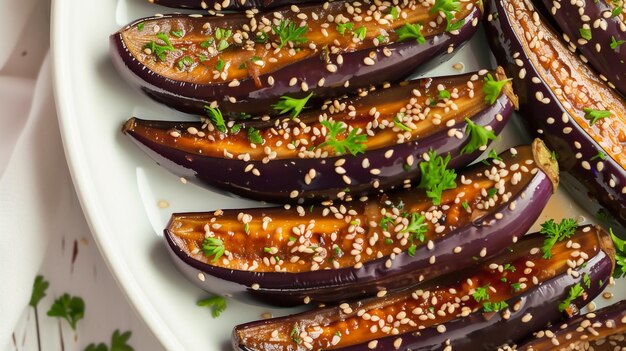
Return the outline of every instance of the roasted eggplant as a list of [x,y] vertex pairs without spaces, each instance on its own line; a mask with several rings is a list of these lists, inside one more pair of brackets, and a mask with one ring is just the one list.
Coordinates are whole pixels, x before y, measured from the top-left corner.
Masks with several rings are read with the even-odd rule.
[[549,323],[558,321],[564,314],[575,315],[579,308],[599,294],[608,282],[614,265],[612,243],[607,233],[599,228],[588,226],[570,229],[575,232],[569,239],[555,243],[551,249],[552,257],[546,260],[543,249],[546,238],[543,234],[528,235],[496,257],[476,267],[429,282],[419,287],[392,294],[382,294],[377,298],[308,311],[300,314],[244,324],[234,328],[232,339],[233,349],[243,351],[318,350],[322,349],[343,350],[451,350],[460,351],[495,350],[504,343],[518,340]]
[[185,112],[201,114],[205,106],[217,105],[227,115],[233,118],[250,115],[279,114],[275,107],[281,98],[303,98],[312,94],[311,101],[333,97],[383,83],[402,80],[422,64],[444,53],[452,52],[472,36],[482,15],[482,2],[477,0],[462,3],[442,1],[417,3],[412,1],[403,6],[388,7],[377,1],[367,0],[361,2],[341,1],[299,7],[287,7],[271,12],[208,16],[176,14],[139,19],[110,37],[112,60],[122,76],[154,99]]
[[561,169],[565,174],[571,189],[581,189],[585,199],[588,191],[622,223],[626,224],[626,101],[597,77],[594,72],[564,45],[527,0],[489,0],[486,4],[488,11],[486,28],[492,49],[499,63],[504,66],[513,83],[520,100],[520,109],[533,129],[545,139],[547,145],[556,152]]
[[[305,112],[294,119],[288,118],[281,121],[246,121],[239,123],[218,121],[220,110],[211,109],[212,118],[199,122],[181,122],[147,121],[134,118],[126,123],[123,130],[135,143],[160,164],[179,176],[258,200],[286,203],[325,199],[339,199],[357,198],[375,192],[410,186],[411,181],[419,180],[421,161],[432,147],[443,155],[450,154],[449,167],[458,168],[467,165],[477,157],[490,140],[480,137],[487,132],[493,139],[505,126],[517,102],[502,69],[490,73],[486,71],[466,75],[423,79],[369,92],[360,96],[330,101],[319,109]],[[501,85],[501,90],[493,89],[493,85]]]
[[563,38],[571,45],[576,48],[584,55],[583,59],[591,64],[600,74],[599,78],[613,88],[617,89],[622,95],[626,97],[626,47],[622,47],[626,39],[626,14],[623,9],[621,1],[608,1],[604,0],[584,1],[554,0],[542,0],[544,6],[548,8],[554,20],[563,32]]
[[[533,145],[514,149],[490,161],[488,165],[480,163],[463,171],[457,178],[459,182],[455,188],[444,185],[451,173],[444,168],[430,167],[431,181],[439,183],[431,191],[441,191],[439,199],[428,197],[433,194],[418,188],[361,201],[305,207],[223,210],[207,213],[189,213],[173,214],[164,234],[170,255],[178,269],[189,279],[205,290],[242,299],[251,297],[279,305],[291,305],[310,301],[335,302],[374,294],[383,289],[394,290],[424,281],[492,257],[525,233],[538,217],[558,183],[558,167],[541,141],[536,139]],[[441,156],[431,158],[438,165],[441,161]]]
[[537,332],[526,342],[518,346],[501,347],[503,351],[513,350],[524,351],[562,351],[591,350],[598,351],[602,345],[610,346],[605,350],[622,350],[618,346],[626,346],[624,335],[626,331],[626,301],[622,301],[597,311],[585,314],[561,323],[557,323],[551,328]]
[[289,1],[283,0],[225,0],[227,1],[219,0],[148,0],[149,2],[165,6],[177,8],[212,10],[220,11],[225,10],[261,9],[265,9],[288,5],[299,5],[305,3],[315,2],[315,0],[293,0]]

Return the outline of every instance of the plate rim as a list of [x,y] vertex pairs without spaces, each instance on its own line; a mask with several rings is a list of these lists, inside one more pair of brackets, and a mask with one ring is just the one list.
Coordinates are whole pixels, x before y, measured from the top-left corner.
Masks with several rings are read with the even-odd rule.
[[90,179],[88,168],[85,164],[85,156],[80,138],[76,137],[78,131],[75,107],[71,102],[71,83],[69,78],[70,62],[69,51],[59,49],[59,38],[68,37],[67,27],[71,25],[71,20],[67,17],[70,12],[64,10],[71,5],[69,0],[53,0],[51,11],[50,52],[51,59],[53,92],[64,153],[76,194],[93,238],[105,262],[115,281],[125,297],[140,318],[146,325],[157,341],[167,350],[180,350],[184,349],[173,332],[168,327],[161,316],[145,296],[141,287],[133,278],[121,254],[115,250],[114,235],[108,235],[110,229],[98,214],[102,212],[99,204],[94,197],[96,192],[95,185]]

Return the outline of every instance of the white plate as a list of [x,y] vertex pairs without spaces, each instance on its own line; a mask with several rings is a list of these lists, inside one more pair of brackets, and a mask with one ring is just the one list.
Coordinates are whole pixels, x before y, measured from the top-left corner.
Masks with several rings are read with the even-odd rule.
[[[260,318],[261,313],[269,311],[275,315],[289,313],[289,309],[273,309],[263,306],[250,306],[230,300],[227,311],[218,319],[212,319],[210,311],[196,306],[196,301],[207,295],[179,275],[172,265],[163,245],[161,233],[171,212],[210,210],[254,205],[254,202],[223,196],[190,184],[182,184],[179,179],[158,166],[119,132],[122,124],[130,115],[151,119],[191,118],[157,104],[128,86],[115,71],[109,59],[109,35],[132,20],[169,9],[149,4],[143,0],[72,1],[56,0],[53,9],[52,42],[57,106],[65,150],[72,175],[82,206],[96,241],[107,263],[131,302],[166,349],[171,350],[230,350],[229,339],[232,327],[236,324]],[[471,42],[439,67],[428,71],[428,75],[461,73],[452,69],[453,63],[464,62],[466,71],[489,66],[488,51],[482,30]],[[552,218],[578,216],[589,217],[561,190],[551,201],[539,222]],[[499,149],[520,143],[519,130],[514,121],[497,143]],[[157,205],[162,199],[171,205],[163,210]]]

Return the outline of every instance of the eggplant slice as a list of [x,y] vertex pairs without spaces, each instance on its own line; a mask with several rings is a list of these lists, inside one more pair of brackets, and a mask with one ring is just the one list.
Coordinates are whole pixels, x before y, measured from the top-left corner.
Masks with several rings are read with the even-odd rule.
[[[486,131],[495,137],[506,125],[517,102],[507,81],[498,95],[489,95],[494,101],[488,101],[488,88],[496,81],[506,82],[502,68],[490,73],[486,71],[457,76],[421,79],[369,92],[360,96],[329,101],[319,109],[306,112],[294,119],[286,118],[281,121],[228,122],[219,129],[208,118],[200,122],[180,122],[148,121],[132,118],[124,125],[123,132],[153,159],[180,177],[196,181],[200,184],[227,190],[239,195],[264,201],[279,202],[298,202],[328,199],[347,199],[397,188],[410,187],[412,181],[419,180],[421,171],[419,165],[424,155],[432,148],[442,155],[450,155],[449,168],[460,168],[475,160],[490,140],[478,140],[479,134]],[[331,130],[339,126],[343,131],[332,137]],[[484,81],[487,77],[493,77],[491,84]]]
[[229,0],[225,1],[221,0],[147,0],[151,3],[176,8],[182,8],[214,11],[231,10],[258,9],[266,9],[289,5],[299,5],[307,3],[315,2],[315,0],[292,0],[288,1],[284,0]]
[[565,314],[574,314],[586,303],[597,296],[608,283],[614,264],[612,243],[608,233],[599,228],[588,226],[578,228],[571,238],[556,243],[552,248],[553,256],[549,259],[543,258],[542,247],[546,236],[539,234],[528,235],[499,255],[478,266],[430,282],[422,286],[391,294],[382,293],[376,298],[308,311],[295,315],[253,322],[235,327],[233,333],[233,349],[243,351],[270,350],[274,351],[335,350],[349,351],[364,350],[451,350],[460,351],[495,350],[504,343],[521,339],[550,322],[556,322]]
[[593,68],[600,73],[599,78],[613,88],[617,89],[622,95],[626,97],[626,47],[622,47],[626,40],[626,24],[625,20],[626,14],[624,10],[622,1],[607,1],[603,0],[585,1],[553,0],[542,0],[544,6],[549,9],[551,16],[563,32],[563,37],[566,42],[576,48],[584,55],[583,60],[590,63]]
[[582,189],[584,197],[588,197],[587,190],[622,223],[626,223],[626,100],[600,80],[592,70],[566,47],[544,21],[528,0],[491,0],[486,3],[488,10],[486,27],[491,46],[499,64],[503,65],[513,81],[514,88],[520,99],[520,110],[532,127],[556,153],[561,168],[572,189]]
[[454,51],[475,33],[482,14],[482,1],[424,3],[412,1],[394,11],[372,0],[359,2],[341,1],[299,7],[290,7],[268,12],[208,16],[176,14],[139,19],[110,37],[113,62],[123,77],[153,98],[169,106],[185,112],[201,114],[205,105],[217,105],[226,114],[234,118],[243,114],[278,114],[272,107],[281,97],[300,98],[313,94],[312,101],[337,96],[375,85],[402,80],[422,64],[442,54]]
[[242,299],[254,298],[278,305],[290,305],[314,301],[333,302],[375,294],[381,290],[397,290],[485,260],[495,255],[526,233],[538,217],[558,183],[558,167],[541,141],[536,139],[533,145],[510,150],[487,164],[480,163],[459,173],[457,188],[442,191],[440,204],[435,205],[423,190],[417,188],[390,195],[383,195],[364,201],[309,206],[225,210],[203,213],[187,213],[173,214],[164,234],[170,255],[178,269],[189,279],[205,290]]
[[591,312],[557,324],[550,328],[538,332],[526,342],[518,346],[501,347],[503,351],[515,350],[522,351],[564,351],[591,350],[595,351],[606,350],[621,350],[626,344],[625,332],[626,334],[626,301],[622,301],[597,311]]

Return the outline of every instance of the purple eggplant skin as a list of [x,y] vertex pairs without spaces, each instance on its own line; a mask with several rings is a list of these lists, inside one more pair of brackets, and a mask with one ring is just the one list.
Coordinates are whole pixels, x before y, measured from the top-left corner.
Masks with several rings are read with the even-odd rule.
[[[228,83],[200,84],[177,81],[150,70],[140,61],[135,58],[127,48],[120,31],[110,36],[110,49],[113,63],[123,78],[155,100],[178,110],[193,114],[204,114],[204,107],[216,101],[222,111],[232,116],[243,114],[258,115],[277,113],[270,107],[285,95],[296,98],[301,98],[313,92],[312,102],[352,93],[358,89],[402,80],[412,73],[416,68],[425,63],[459,48],[476,33],[479,21],[482,16],[482,6],[475,6],[465,18],[465,24],[454,34],[448,32],[426,37],[425,44],[419,44],[414,39],[342,54],[343,63],[336,72],[330,73],[326,68],[327,60],[319,56],[314,56],[284,67],[269,74],[260,75],[259,80],[263,86],[259,88],[254,79],[248,78],[240,81],[239,86],[231,87]],[[227,28],[232,27],[232,23],[249,22],[244,14],[229,14],[221,17],[199,17],[190,19],[202,23],[208,22],[217,27]],[[172,21],[189,19],[187,15],[174,14],[161,17],[153,17],[141,19],[129,24],[126,28],[133,27],[143,21],[168,19]],[[307,83],[309,88],[307,92],[301,91],[301,84],[290,86],[289,81],[296,77],[298,82]],[[366,65],[364,59],[372,55],[375,53],[377,60],[375,65]],[[329,62],[337,62],[337,54],[327,54]],[[271,86],[266,83],[271,75],[275,83]],[[318,83],[322,78],[326,83],[320,88]],[[329,6],[342,6],[341,2],[335,2]],[[383,53],[389,50],[393,53],[387,56]]]
[[[564,175],[564,185],[570,189],[581,192],[583,198],[594,197],[622,224],[626,225],[626,171],[612,156],[606,156],[605,160],[598,159],[598,155],[605,152],[601,145],[597,143],[569,113],[546,81],[541,78],[539,71],[544,69],[534,66],[522,44],[523,40],[518,37],[511,27],[511,23],[517,21],[506,7],[509,2],[513,1],[521,3],[528,7],[532,6],[529,1],[515,0],[490,0],[485,3],[487,15],[485,25],[491,49],[500,65],[504,67],[508,76],[513,78],[513,86],[519,97],[520,111],[526,118],[529,128],[542,137],[550,148],[555,151]],[[594,73],[580,61],[578,66],[570,69],[580,69],[588,79],[593,79]],[[553,46],[559,48],[562,55],[571,55],[571,60],[577,60],[562,43],[551,41]],[[616,93],[612,96],[607,98],[615,99]],[[594,78],[600,85],[599,78]],[[546,25],[545,32],[550,31]],[[539,19],[539,13],[535,12]]]
[[[218,158],[189,153],[168,145],[159,143],[133,131],[133,124],[144,123],[156,128],[166,130],[174,129],[185,130],[198,122],[188,123],[156,121],[144,121],[137,119],[129,119],[122,131],[130,137],[135,144],[159,164],[178,176],[192,181],[200,185],[228,191],[237,195],[258,200],[278,203],[295,202],[301,203],[329,199],[335,199],[347,192],[353,199],[378,191],[385,191],[404,187],[406,180],[419,180],[419,167],[405,168],[407,158],[414,157],[417,165],[430,148],[437,151],[440,155],[451,154],[449,167],[457,169],[468,165],[480,155],[480,151],[469,153],[461,153],[462,148],[468,142],[468,136],[464,133],[462,138],[449,138],[447,127],[432,135],[407,142],[371,150],[366,150],[363,154],[313,159],[309,158],[279,159],[264,163],[260,160],[243,161],[238,159]],[[508,94],[501,94],[493,105],[488,106],[470,119],[479,126],[490,126],[496,134],[500,133],[511,116],[516,104]],[[345,160],[343,167],[350,178],[350,184],[346,183],[343,176],[335,171],[335,163],[341,159]],[[375,175],[363,170],[363,159],[368,159],[371,168],[380,169],[380,174]],[[307,184],[303,180],[310,169],[315,169],[317,174],[315,180]],[[261,176],[257,176],[244,170],[251,165],[259,171]],[[463,122],[454,126],[460,131],[465,132],[468,123]],[[384,155],[393,150],[392,158]],[[295,189],[298,194],[296,198],[292,193]],[[373,184],[378,181],[377,189]]]
[[[548,9],[564,35],[564,39],[577,48],[591,65],[599,73],[602,80],[607,81],[609,86],[619,91],[622,95],[626,96],[626,49],[621,44],[612,49],[610,44],[614,41],[626,40],[626,25],[620,15],[616,16],[611,15],[613,7],[604,0],[575,2],[566,0],[542,0],[544,6]],[[591,36],[589,40],[581,37],[581,28],[589,29]]]
[[293,0],[289,1],[283,0],[231,0],[227,2],[227,6],[224,6],[225,1],[215,0],[147,0],[151,3],[174,8],[179,8],[205,10],[214,10],[218,11],[225,10],[242,10],[255,8],[258,9],[266,9],[295,4],[302,4],[312,2],[315,0]]
[[[371,296],[382,289],[395,290],[481,262],[492,257],[508,246],[519,237],[523,236],[540,215],[551,195],[558,185],[558,171],[554,168],[557,164],[549,160],[549,153],[541,141],[536,140],[533,145],[537,161],[542,169],[533,176],[521,191],[470,224],[456,229],[434,243],[433,251],[425,245],[417,247],[414,257],[405,252],[397,254],[390,268],[386,267],[387,257],[367,262],[359,269],[352,267],[327,270],[310,271],[293,274],[273,272],[253,272],[229,269],[197,261],[181,248],[182,241],[169,230],[173,220],[164,231],[164,236],[171,259],[182,274],[195,284],[204,290],[245,301],[255,300],[275,305],[288,306],[300,304],[304,301],[335,302],[361,296]],[[245,212],[270,216],[265,208],[254,212]],[[203,215],[202,213],[172,214],[172,219],[179,215],[190,216]],[[480,170],[484,165],[478,163],[467,171]],[[462,255],[454,253],[456,247],[462,247]],[[437,264],[433,265],[430,260],[435,255]],[[510,202],[517,205],[511,210]]]
[[[524,339],[534,331],[538,330],[551,323],[557,322],[563,318],[563,313],[557,308],[567,295],[569,288],[576,284],[584,285],[582,277],[587,274],[590,280],[589,288],[585,288],[585,298],[579,297],[568,308],[576,312],[592,299],[598,296],[608,284],[614,267],[613,247],[607,233],[599,228],[596,232],[601,243],[602,248],[595,257],[590,258],[586,265],[578,269],[580,275],[576,277],[564,272],[506,301],[509,307],[510,315],[506,319],[502,313],[485,313],[481,311],[474,312],[465,317],[458,317],[442,324],[445,328],[443,333],[435,326],[426,327],[417,333],[406,333],[377,339],[377,343],[373,345],[367,342],[344,347],[333,348],[333,350],[347,351],[376,350],[382,351],[393,350],[427,351],[444,350],[449,346],[455,351],[491,351],[499,349],[503,345]],[[289,316],[256,321],[236,326],[233,331],[232,338],[233,351],[261,351],[255,348],[250,348],[240,343],[238,332],[248,328],[267,325],[293,324],[298,321],[314,318],[313,315],[325,320],[338,307],[328,307]],[[356,310],[367,302],[351,303],[352,310]],[[542,234],[529,234],[523,240],[533,240]],[[460,276],[471,275],[471,269],[456,273]],[[400,348],[396,346],[398,338],[402,339]]]
[[[517,346],[502,347],[502,350],[533,351],[550,351],[555,349],[564,350],[591,350],[590,345],[596,349],[595,345],[611,344],[611,336],[618,334],[622,334],[626,332],[626,299],[617,303],[596,311],[587,313],[554,325],[550,328],[537,332],[525,342]],[[614,346],[608,349],[614,350]]]

